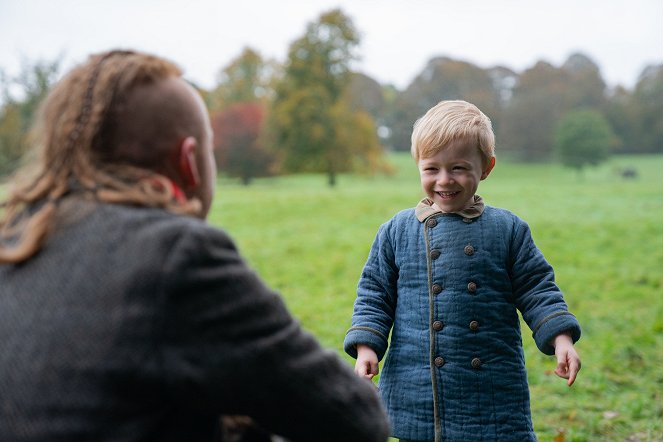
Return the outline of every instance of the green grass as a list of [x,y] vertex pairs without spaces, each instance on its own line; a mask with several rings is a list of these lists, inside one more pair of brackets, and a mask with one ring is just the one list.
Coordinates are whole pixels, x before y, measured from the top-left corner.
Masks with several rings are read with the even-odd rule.
[[[663,441],[663,172],[663,156],[641,157],[614,157],[609,163],[586,171],[581,180],[574,171],[555,165],[522,165],[500,162],[478,191],[489,204],[510,209],[530,223],[535,240],[556,270],[558,281],[570,306],[583,325],[583,337],[577,346],[584,363],[576,385],[569,389],[562,380],[551,374],[555,360],[538,352],[527,328],[523,329],[535,429],[540,441]],[[342,354],[342,341],[350,322],[357,281],[378,226],[400,209],[413,206],[421,197],[416,169],[407,154],[391,156],[398,173],[390,177],[341,176],[337,188],[328,188],[325,177],[316,175],[262,179],[247,187],[226,179],[220,180],[209,222],[225,229],[234,237],[246,259],[269,285],[281,292],[292,312],[324,345]],[[616,172],[618,167],[633,166],[640,172],[637,180],[623,180]]]

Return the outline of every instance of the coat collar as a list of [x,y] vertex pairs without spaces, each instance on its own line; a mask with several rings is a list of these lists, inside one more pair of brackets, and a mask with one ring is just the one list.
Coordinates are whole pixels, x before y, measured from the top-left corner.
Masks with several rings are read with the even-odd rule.
[[[415,209],[415,215],[420,222],[423,222],[432,215],[446,213],[441,210],[428,198],[425,198],[419,202]],[[460,211],[454,213],[461,216],[466,219],[471,219],[479,217],[483,212],[485,206],[484,203],[483,198],[478,195],[474,195],[474,203],[470,206]]]

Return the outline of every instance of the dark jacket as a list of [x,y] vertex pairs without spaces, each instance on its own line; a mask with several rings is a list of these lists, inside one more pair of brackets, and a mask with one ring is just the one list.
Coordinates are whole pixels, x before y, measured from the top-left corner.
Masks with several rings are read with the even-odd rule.
[[560,332],[570,331],[575,342],[581,335],[577,319],[568,311],[561,292],[555,283],[553,270],[534,243],[526,223],[506,210],[490,207],[471,215],[443,214],[422,203],[416,209],[403,210],[380,228],[361,276],[351,328],[345,338],[345,350],[356,358],[356,344],[370,345],[381,359],[389,347],[379,382],[380,392],[392,422],[394,437],[422,441],[455,441],[476,440],[520,442],[536,440],[531,423],[529,395],[518,311],[532,330],[535,342],[542,352],[549,355],[555,353],[550,341]]
[[251,415],[262,427],[295,441],[385,441],[389,429],[373,384],[358,377],[335,353],[323,349],[290,315],[279,296],[268,289],[242,259],[227,234],[191,217],[172,215],[162,210],[77,202],[65,212],[79,214],[73,219],[61,221],[52,237],[35,257],[21,265],[0,265],[0,439],[4,441],[209,441],[219,437],[219,415]]

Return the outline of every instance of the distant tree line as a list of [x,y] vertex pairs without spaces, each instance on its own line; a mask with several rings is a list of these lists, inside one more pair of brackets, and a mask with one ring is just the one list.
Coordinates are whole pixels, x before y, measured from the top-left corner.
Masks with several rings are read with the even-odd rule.
[[474,103],[486,112],[493,122],[500,151],[523,161],[547,161],[555,158],[555,145],[556,133],[564,116],[573,111],[591,111],[608,124],[609,130],[615,135],[610,139],[609,151],[615,153],[663,153],[663,65],[647,67],[642,73],[634,89],[630,91],[620,86],[608,90],[596,64],[586,55],[577,53],[570,56],[562,66],[556,67],[542,60],[520,74],[503,66],[484,69],[470,63],[443,57],[433,58],[405,90],[394,93],[383,88],[385,97],[392,97],[391,101],[386,100],[375,116],[390,129],[390,136],[386,141],[394,150],[408,150],[412,122],[440,99],[464,99]]
[[[248,184],[256,177],[276,174],[314,172],[327,174],[329,185],[335,185],[339,173],[351,172],[375,173],[389,171],[384,152],[409,150],[413,122],[440,100],[461,99],[477,104],[491,119],[497,136],[498,154],[522,161],[556,161],[580,169],[586,165],[596,164],[614,153],[663,153],[663,65],[644,68],[633,90],[620,86],[608,89],[597,65],[585,54],[572,54],[560,67],[541,60],[521,73],[504,66],[483,68],[468,62],[444,57],[434,57],[404,90],[381,84],[367,75],[351,71],[352,62],[358,58],[359,34],[351,19],[338,8],[325,13],[307,26],[303,35],[291,44],[286,61],[264,60],[256,50],[246,48],[219,72],[215,86],[202,92],[211,113],[219,170]],[[60,61],[25,64],[18,78],[9,78],[0,71],[0,91],[3,97],[0,112],[0,175],[12,171],[29,144],[28,129],[37,105],[59,75]]]

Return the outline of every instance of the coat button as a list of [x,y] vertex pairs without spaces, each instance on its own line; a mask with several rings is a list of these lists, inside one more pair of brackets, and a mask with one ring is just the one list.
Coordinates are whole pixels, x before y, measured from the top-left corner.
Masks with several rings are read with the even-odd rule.
[[439,250],[433,250],[430,252],[430,256],[432,260],[435,260],[440,257],[441,253]]
[[434,218],[432,218],[427,221],[427,226],[430,228],[434,228],[438,223],[436,219]]
[[474,282],[469,282],[467,286],[467,288],[468,292],[473,293],[475,293],[477,290],[477,284]]
[[467,224],[469,224],[473,222],[473,219],[471,218],[463,218],[463,222]]
[[478,321],[474,320],[470,322],[469,326],[470,330],[474,331],[478,330],[479,326],[479,325]]
[[439,321],[434,321],[432,325],[433,329],[433,330],[438,331],[442,330],[444,326],[442,321],[441,321],[437,320]]
[[471,245],[466,245],[464,249],[464,253],[469,256],[473,255],[475,252],[475,248]]
[[432,289],[432,293],[436,295],[442,292],[442,286],[438,284],[433,284],[431,288]]
[[480,359],[478,358],[473,358],[471,362],[471,364],[472,368],[477,369],[478,369],[481,367],[482,363]]
[[439,357],[439,356],[434,359],[434,364],[438,367],[442,367],[445,363],[445,361],[443,357]]

